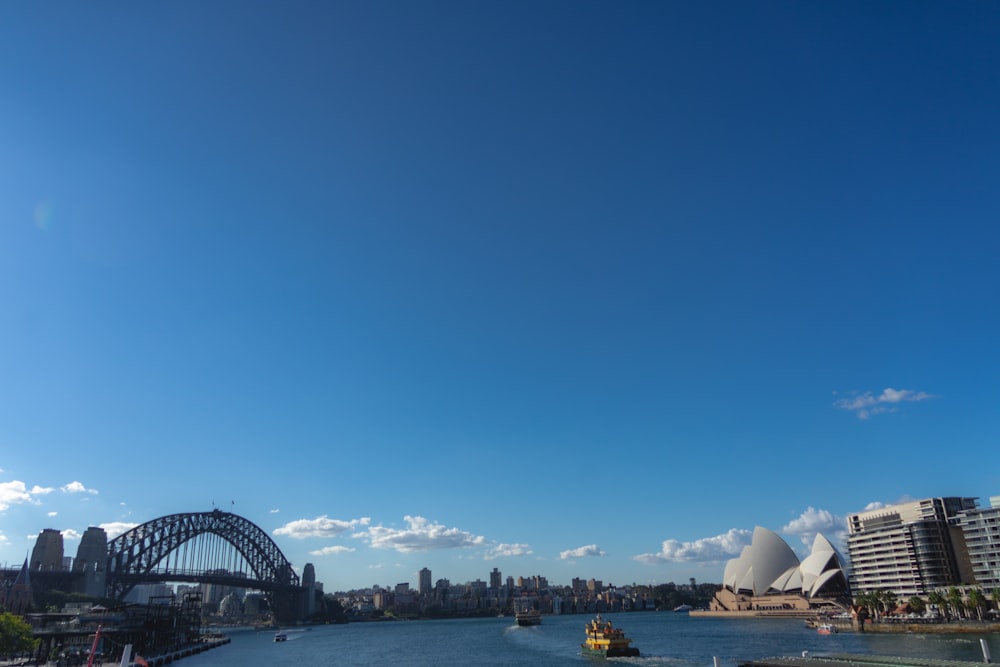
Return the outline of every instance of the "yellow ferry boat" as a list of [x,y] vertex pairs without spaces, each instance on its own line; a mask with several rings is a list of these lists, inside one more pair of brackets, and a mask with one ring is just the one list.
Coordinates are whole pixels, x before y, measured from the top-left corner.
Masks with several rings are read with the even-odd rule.
[[637,657],[641,654],[638,649],[630,646],[632,640],[626,637],[622,630],[614,627],[610,621],[603,621],[599,613],[595,619],[586,625],[586,641],[581,645],[582,653],[589,655],[597,655],[607,657]]

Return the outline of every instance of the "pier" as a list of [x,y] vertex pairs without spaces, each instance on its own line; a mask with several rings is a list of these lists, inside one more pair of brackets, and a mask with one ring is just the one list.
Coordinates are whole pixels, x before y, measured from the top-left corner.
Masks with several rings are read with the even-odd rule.
[[[221,634],[203,635],[200,640],[193,644],[171,650],[159,655],[149,656],[142,656],[150,667],[162,667],[187,657],[201,653],[230,643],[231,639],[227,636]],[[59,667],[63,665],[86,665],[86,657],[77,656],[73,658],[64,657],[55,659],[41,660],[33,658],[24,658],[12,660],[0,660],[0,667],[25,667],[29,666],[48,667]],[[119,666],[121,661],[108,658],[95,660],[94,667]],[[134,667],[136,663],[129,661],[129,666]],[[133,661],[135,656],[133,652]]]
[[832,654],[812,657],[807,651],[800,657],[779,657],[756,660],[738,661],[737,667],[981,667],[988,659],[981,662],[950,660],[927,659],[906,657],[845,654]]
[[206,635],[198,643],[188,646],[176,649],[158,656],[143,656],[150,667],[161,667],[182,659],[230,643],[231,639],[225,635],[220,634],[216,635]]

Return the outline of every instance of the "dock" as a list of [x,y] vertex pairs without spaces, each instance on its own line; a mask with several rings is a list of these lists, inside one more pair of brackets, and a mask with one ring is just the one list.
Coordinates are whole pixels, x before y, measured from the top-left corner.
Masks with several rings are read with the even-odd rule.
[[819,656],[810,656],[807,651],[803,656],[795,657],[779,657],[756,660],[737,661],[738,667],[983,667],[984,661],[971,661],[928,659],[915,657],[881,656],[848,654],[826,654]]
[[[163,654],[146,657],[145,659],[149,667],[161,667],[190,656],[228,644],[232,640],[227,636],[219,634],[211,636],[205,636],[200,642],[187,646],[181,647]],[[134,667],[136,663],[130,663]]]

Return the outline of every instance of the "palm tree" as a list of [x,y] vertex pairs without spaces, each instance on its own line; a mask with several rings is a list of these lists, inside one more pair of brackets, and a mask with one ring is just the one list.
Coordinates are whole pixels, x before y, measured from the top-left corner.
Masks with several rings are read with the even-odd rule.
[[967,603],[969,607],[975,610],[978,618],[981,622],[983,619],[982,608],[986,602],[986,598],[982,591],[978,588],[974,588],[967,593]]
[[946,619],[949,618],[944,596],[939,591],[935,590],[928,593],[928,603],[935,606],[939,610],[944,608]]
[[884,616],[887,609],[887,601],[889,592],[882,589],[876,589],[874,592],[874,601],[879,621]]
[[867,612],[869,616],[872,616],[871,609],[873,605],[873,599],[872,592],[865,591],[858,593],[855,597],[855,604]]
[[927,605],[925,601],[918,596],[911,596],[908,601],[908,605],[912,613],[922,615],[926,611]]
[[946,597],[949,606],[953,608],[957,619],[961,620],[964,605],[962,595],[958,588],[952,585],[948,590]]
[[882,602],[885,608],[886,614],[890,614],[898,607],[898,598],[895,592],[890,590],[888,590],[883,592]]
[[992,592],[991,597],[994,607],[996,610],[1000,611],[1000,588],[994,588]]

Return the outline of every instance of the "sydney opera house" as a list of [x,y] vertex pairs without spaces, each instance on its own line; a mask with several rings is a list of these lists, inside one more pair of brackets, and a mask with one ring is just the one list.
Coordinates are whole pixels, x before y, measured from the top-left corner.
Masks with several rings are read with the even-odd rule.
[[728,562],[724,571],[723,586],[716,594],[710,606],[711,612],[740,612],[748,614],[791,615],[824,611],[838,612],[845,610],[850,603],[850,592],[844,559],[827,539],[820,534],[816,535],[810,555],[801,561],[784,540],[771,530],[757,526],[754,531],[751,545],[744,548],[740,556]]

